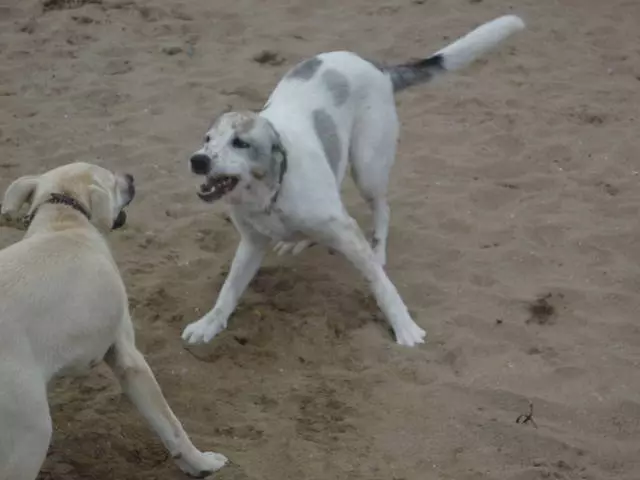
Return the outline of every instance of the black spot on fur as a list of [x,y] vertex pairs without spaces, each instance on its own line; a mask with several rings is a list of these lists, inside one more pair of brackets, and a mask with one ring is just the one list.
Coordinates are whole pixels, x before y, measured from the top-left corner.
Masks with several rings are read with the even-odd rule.
[[400,91],[412,86],[430,81],[434,76],[445,71],[444,62],[444,57],[439,54],[425,59],[394,66],[378,68],[389,75],[393,86],[394,92]]
[[297,79],[307,81],[311,79],[322,65],[323,61],[317,57],[313,57],[302,62],[296,65],[287,75],[287,77],[293,79]]
[[343,105],[349,97],[350,93],[350,86],[348,78],[343,74],[337,70],[333,69],[328,69],[321,75],[325,85],[333,97],[333,102],[336,107]]
[[321,109],[317,109],[312,112],[314,129],[322,145],[323,150],[333,172],[337,175],[337,171],[341,158],[342,150],[341,141],[336,123],[329,113]]

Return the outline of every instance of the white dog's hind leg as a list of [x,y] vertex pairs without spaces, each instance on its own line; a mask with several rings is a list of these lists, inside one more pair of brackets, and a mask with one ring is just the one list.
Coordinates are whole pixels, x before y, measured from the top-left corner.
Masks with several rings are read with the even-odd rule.
[[212,452],[201,452],[194,446],[178,420],[167,403],[157,382],[151,370],[143,356],[136,348],[134,342],[134,335],[129,318],[126,318],[121,331],[115,343],[104,358],[106,362],[114,372],[121,384],[123,390],[162,441],[176,463],[182,471],[192,476],[203,478],[222,468],[227,462],[226,456]]
[[387,241],[390,217],[390,209],[386,199],[386,197],[378,197],[369,201],[369,203],[373,212],[373,230],[371,238],[371,244],[374,254],[376,260],[381,266],[385,266],[386,260]]
[[368,105],[367,115],[359,115],[354,126],[350,151],[350,159],[353,179],[361,194],[373,212],[373,226],[371,238],[371,244],[376,260],[380,265],[384,266],[386,262],[387,241],[390,217],[390,211],[387,199],[387,193],[390,171],[395,159],[397,138],[399,128],[393,95],[387,79],[378,80],[376,99]]
[[0,393],[0,480],[35,480],[45,459],[52,433],[52,426],[46,394],[46,387],[41,376],[30,378],[26,375],[17,375],[9,362],[5,359],[8,365],[0,366],[0,377],[2,381]]
[[235,309],[238,301],[257,272],[262,262],[267,244],[265,239],[247,236],[243,234],[231,266],[230,271],[222,287],[214,308],[199,320],[187,326],[183,332],[182,338],[190,344],[208,343],[220,332],[226,328],[229,317]]
[[407,346],[413,346],[424,342],[425,332],[411,318],[403,301],[381,265],[376,261],[373,251],[364,237],[357,224],[352,218],[347,216],[342,219],[333,221],[327,224],[325,229],[316,233],[324,241],[347,257],[369,282],[378,304],[395,333],[397,343]]

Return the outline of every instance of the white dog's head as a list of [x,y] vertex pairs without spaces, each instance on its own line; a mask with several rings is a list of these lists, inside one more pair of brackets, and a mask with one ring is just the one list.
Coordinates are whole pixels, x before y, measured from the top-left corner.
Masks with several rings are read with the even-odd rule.
[[86,215],[95,226],[104,232],[123,226],[127,219],[124,209],[133,199],[135,195],[134,178],[128,174],[115,174],[101,167],[85,163],[72,163],[51,170],[41,175],[32,175],[20,177],[11,184],[5,193],[1,210],[2,214],[15,215],[25,203],[29,204],[29,214],[33,215],[43,203],[64,203],[72,206]]
[[204,146],[190,157],[191,172],[203,176],[207,180],[199,187],[198,195],[203,201],[213,202],[225,196],[232,204],[241,200],[243,192],[250,192],[254,195],[271,194],[278,190],[286,164],[286,155],[277,132],[268,120],[253,112],[230,112],[222,115],[207,132],[204,141]]

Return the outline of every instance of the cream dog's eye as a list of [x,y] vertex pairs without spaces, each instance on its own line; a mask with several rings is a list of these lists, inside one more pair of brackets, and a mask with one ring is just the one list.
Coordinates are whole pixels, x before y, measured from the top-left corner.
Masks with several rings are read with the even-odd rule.
[[212,140],[211,139],[210,135],[206,135],[204,141],[206,142],[204,143],[208,143]]
[[235,148],[243,149],[250,148],[250,145],[246,142],[237,137],[235,137],[232,142],[232,146]]

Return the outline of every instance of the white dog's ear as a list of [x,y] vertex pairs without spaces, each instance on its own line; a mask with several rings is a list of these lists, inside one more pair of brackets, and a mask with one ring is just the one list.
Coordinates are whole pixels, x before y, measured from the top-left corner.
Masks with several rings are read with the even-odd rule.
[[101,187],[92,184],[89,191],[90,195],[90,201],[91,221],[98,229],[104,232],[108,232],[111,230],[114,220],[111,205],[111,199],[108,193]]
[[279,184],[282,180],[282,177],[287,168],[287,153],[280,136],[276,130],[272,127],[273,134],[272,143],[270,167],[270,171],[272,179]]
[[0,213],[3,215],[12,215],[18,212],[25,203],[31,203],[38,183],[38,176],[23,176],[14,181],[6,190],[2,204]]
[[266,120],[266,130],[267,128],[270,144],[270,153],[266,167],[272,179],[276,182],[278,172],[285,152],[280,135],[273,125],[269,120]]
[[283,165],[286,161],[286,153],[281,143],[275,143],[272,148],[272,155],[271,162],[272,173],[274,180],[280,181],[280,172],[282,171]]

